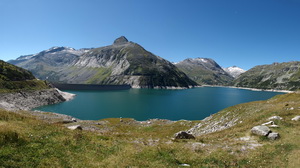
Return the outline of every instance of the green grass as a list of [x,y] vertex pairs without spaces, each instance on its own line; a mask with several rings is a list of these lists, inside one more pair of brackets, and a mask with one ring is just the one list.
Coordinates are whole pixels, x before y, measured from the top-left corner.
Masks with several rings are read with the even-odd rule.
[[[181,130],[187,130],[200,121],[184,121],[170,122],[163,120],[153,120],[149,123],[145,122],[141,123],[130,119],[123,119],[122,123],[119,119],[105,119],[98,122],[103,124],[95,125],[101,130],[100,132],[78,131],[70,131],[61,124],[50,124],[37,120],[33,117],[26,115],[26,112],[16,113],[0,110],[0,167],[178,167],[182,164],[188,164],[192,167],[299,167],[299,161],[300,147],[299,134],[300,122],[290,121],[294,116],[300,114],[300,95],[295,93],[276,96],[270,100],[264,101],[253,102],[237,105],[223,110],[219,113],[212,116],[214,120],[218,120],[225,115],[229,117],[237,116],[242,118],[240,123],[228,129],[200,136],[193,140],[172,140],[173,134]],[[282,121],[275,122],[281,127],[270,129],[280,133],[281,139],[274,141],[260,138],[251,134],[250,129],[254,126],[265,122],[267,118],[274,115],[278,115],[284,118]],[[264,145],[253,149],[242,150],[242,146],[246,146],[250,143],[239,139],[239,137],[251,136],[258,143]],[[295,109],[290,110],[291,106]]]
[[17,81],[0,81],[0,93],[14,92],[21,91],[26,91],[37,90],[48,89],[50,88],[47,82],[45,81],[34,79],[33,80]]
[[32,75],[32,73],[24,69],[5,62],[1,60],[0,61],[0,93],[13,92],[19,91],[36,90],[46,89],[50,88],[48,84],[44,81],[38,80]]

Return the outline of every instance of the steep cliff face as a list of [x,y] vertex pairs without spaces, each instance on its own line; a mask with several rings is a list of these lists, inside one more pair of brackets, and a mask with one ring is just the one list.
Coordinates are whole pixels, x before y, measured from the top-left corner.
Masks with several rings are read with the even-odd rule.
[[49,51],[53,56],[48,58],[53,60],[43,61],[48,54],[40,54],[40,56],[28,57],[31,61],[19,63],[16,64],[26,68],[30,64],[30,66],[36,66],[33,72],[38,71],[37,76],[43,79],[48,79],[49,81],[76,84],[107,84],[111,85],[128,84],[135,88],[172,88],[177,87],[184,88],[188,88],[197,84],[170,62],[149,52],[137,43],[130,42],[123,36],[115,40],[113,44],[108,46],[87,50],[80,54],[67,56],[69,61],[62,61],[65,63],[56,67],[58,60],[56,59],[52,59],[58,57],[56,52]]
[[193,80],[202,85],[226,85],[230,83],[234,78],[222,69],[214,60],[207,58],[189,58],[175,64],[178,68],[184,72]]
[[242,74],[237,79],[233,81],[233,85],[239,87],[257,88],[260,89],[267,89],[290,90],[295,90],[300,89],[300,62],[296,62],[276,63],[269,65],[265,65],[257,66],[253,68]]

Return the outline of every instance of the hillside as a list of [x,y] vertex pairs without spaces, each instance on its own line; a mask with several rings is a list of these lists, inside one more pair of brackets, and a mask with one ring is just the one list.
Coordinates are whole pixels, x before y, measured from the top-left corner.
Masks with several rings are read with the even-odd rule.
[[238,78],[233,81],[233,85],[239,87],[255,88],[262,89],[266,89],[289,90],[295,90],[300,89],[300,62],[294,62],[276,63],[268,65],[263,65],[257,66],[253,68],[242,74]]
[[168,61],[151,53],[138,44],[136,43],[130,42],[123,36],[114,41],[112,45],[93,49],[79,50],[64,48],[57,48],[48,50],[32,56],[21,57],[16,60],[11,62],[16,64],[33,72],[39,79],[46,79],[53,82],[68,83],[91,84],[108,84],[113,85],[128,84],[135,88],[188,88],[197,85],[195,82],[190,79],[181,71]]
[[[186,166],[197,167],[295,167],[299,166],[300,143],[299,136],[300,121],[291,121],[294,116],[299,115],[300,105],[300,95],[296,93],[277,96],[265,101],[251,102],[230,107],[201,121],[184,121],[150,120],[141,122],[130,119],[107,119],[96,121],[79,121],[67,122],[50,113],[39,114],[35,112],[31,113],[46,121],[41,121],[29,116],[28,112],[23,111],[18,114],[0,110],[0,120],[1,124],[0,131],[0,164],[4,167],[118,167],[182,167]],[[250,129],[254,126],[267,122],[268,118],[276,115],[284,119],[274,121],[279,127],[270,129],[280,134],[280,140],[271,140],[251,134]],[[180,130],[190,130],[196,135],[196,139],[172,140],[173,135]],[[80,124],[83,130],[71,130],[64,127]],[[211,131],[203,134],[203,130]]]
[[207,58],[194,58],[196,59],[189,58],[175,64],[178,68],[184,72],[192,79],[201,85],[226,85],[230,83],[234,78],[222,69],[214,60]]
[[21,90],[32,90],[47,89],[51,88],[48,85],[48,84],[43,81],[37,80],[32,74],[32,73],[26,70],[0,60],[0,92],[9,92]]

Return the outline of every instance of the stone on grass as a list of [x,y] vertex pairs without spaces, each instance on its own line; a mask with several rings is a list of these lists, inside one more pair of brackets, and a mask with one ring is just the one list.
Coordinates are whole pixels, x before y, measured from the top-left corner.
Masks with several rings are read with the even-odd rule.
[[175,134],[175,139],[195,139],[194,135],[191,134],[184,131],[181,131]]
[[81,125],[75,125],[71,126],[66,127],[71,130],[77,130],[75,129],[81,130],[82,130],[82,129]]
[[283,118],[279,116],[273,116],[269,118],[267,119],[269,120],[282,120]]
[[258,135],[262,136],[266,136],[272,131],[268,128],[270,127],[264,126],[256,126],[252,128],[251,131],[252,133]]
[[295,116],[295,117],[291,119],[294,121],[299,121],[300,120],[300,116]]
[[274,121],[270,121],[262,124],[263,126],[268,125],[274,125],[275,124]]
[[190,165],[188,164],[181,164],[178,166],[186,167],[190,167]]
[[268,138],[272,140],[275,140],[280,138],[280,137],[279,133],[273,132],[271,133],[269,133]]
[[274,128],[279,128],[279,126],[274,124],[273,125],[269,125],[269,127]]

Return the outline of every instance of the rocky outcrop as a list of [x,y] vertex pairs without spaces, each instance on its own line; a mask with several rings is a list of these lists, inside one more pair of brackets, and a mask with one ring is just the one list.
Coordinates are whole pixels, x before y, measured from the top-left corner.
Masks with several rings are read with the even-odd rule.
[[181,131],[179,132],[174,135],[174,139],[195,139],[195,136],[189,133],[184,131]]
[[[232,117],[231,114],[232,112],[228,111],[230,112],[223,114],[218,113],[213,116],[211,116],[207,117],[198,124],[193,127],[186,132],[188,132],[196,136],[198,136],[206,134],[223,130],[231,127],[241,122],[239,117],[237,116]],[[220,116],[220,118],[216,117],[219,116]]]
[[0,108],[2,108],[8,110],[29,110],[36,107],[46,105],[58,103],[65,101],[67,100],[59,93],[57,89],[53,88],[51,89],[42,90],[34,91],[22,91],[11,93],[0,93]]

